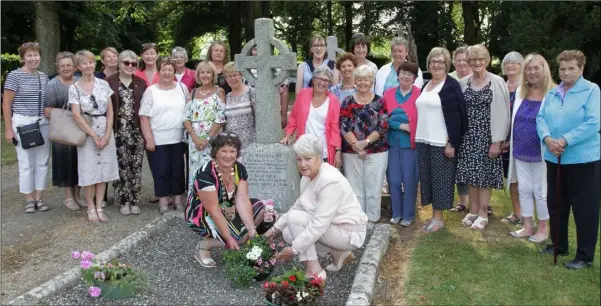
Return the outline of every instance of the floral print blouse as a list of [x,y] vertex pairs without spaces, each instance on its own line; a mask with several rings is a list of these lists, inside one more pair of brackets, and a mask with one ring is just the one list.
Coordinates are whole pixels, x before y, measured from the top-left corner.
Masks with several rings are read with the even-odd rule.
[[374,95],[373,100],[364,106],[355,101],[355,96],[351,95],[341,102],[340,119],[340,128],[342,139],[342,144],[341,151],[344,153],[357,153],[352,149],[352,145],[348,143],[344,137],[348,132],[352,132],[358,140],[365,140],[369,135],[375,131],[379,133],[380,137],[379,139],[369,144],[365,149],[368,154],[384,152],[388,150],[387,138],[386,137],[388,126],[388,111],[386,105],[378,95]]

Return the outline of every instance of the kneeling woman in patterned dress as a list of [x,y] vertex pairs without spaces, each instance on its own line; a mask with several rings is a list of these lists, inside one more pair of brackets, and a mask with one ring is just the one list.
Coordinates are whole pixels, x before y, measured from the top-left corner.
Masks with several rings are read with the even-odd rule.
[[251,237],[257,235],[256,228],[263,222],[264,212],[264,203],[256,199],[249,199],[248,192],[248,175],[244,165],[236,161],[241,148],[241,143],[238,136],[233,133],[219,133],[211,142],[211,160],[197,170],[193,184],[193,192],[189,193],[185,215],[185,219],[189,227],[203,238],[197,245],[194,257],[204,267],[215,267],[216,263],[210,255],[213,248],[225,247],[231,249],[237,249]]

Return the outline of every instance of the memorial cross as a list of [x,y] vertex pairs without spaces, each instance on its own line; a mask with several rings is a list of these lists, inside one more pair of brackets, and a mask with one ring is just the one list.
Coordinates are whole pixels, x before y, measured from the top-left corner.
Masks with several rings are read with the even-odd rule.
[[326,38],[327,52],[327,59],[335,62],[338,54],[342,55],[346,52],[342,49],[338,47],[337,38],[336,36],[327,36]]

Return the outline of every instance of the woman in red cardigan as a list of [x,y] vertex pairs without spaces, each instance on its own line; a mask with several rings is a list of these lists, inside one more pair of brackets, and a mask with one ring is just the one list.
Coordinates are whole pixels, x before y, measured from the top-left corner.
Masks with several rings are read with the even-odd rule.
[[188,60],[188,55],[186,50],[182,47],[177,46],[172,49],[171,57],[175,60],[175,71],[174,80],[181,83],[187,87],[188,92],[192,92],[196,83],[195,76],[195,71],[188,68],[185,65]]
[[322,155],[323,159],[335,167],[340,168],[342,162],[341,155],[341,140],[339,124],[340,103],[337,97],[329,92],[328,89],[332,83],[333,73],[328,67],[323,66],[315,69],[312,75],[313,83],[313,88],[306,88],[301,90],[297,96],[292,110],[289,116],[284,138],[279,142],[283,144],[290,144],[290,136],[296,131],[298,137],[304,134],[313,134],[321,140],[324,150]]

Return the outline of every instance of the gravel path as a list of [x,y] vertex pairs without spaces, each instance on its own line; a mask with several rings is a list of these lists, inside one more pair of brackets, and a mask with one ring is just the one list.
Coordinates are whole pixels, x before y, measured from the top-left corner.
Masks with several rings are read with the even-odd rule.
[[[146,161],[144,161],[141,216],[121,216],[118,206],[110,205],[104,210],[111,222],[104,224],[92,224],[87,221],[86,210],[70,211],[63,205],[64,195],[62,188],[49,187],[44,196],[45,203],[52,208],[48,211],[24,214],[24,197],[18,192],[18,174],[17,165],[2,167],[1,220],[1,261],[2,265],[1,278],[1,303],[3,304],[77,265],[78,264],[69,258],[71,251],[86,249],[96,253],[102,252],[132,233],[141,229],[145,225],[160,216],[157,205],[147,203],[153,189],[152,179]],[[109,205],[113,200],[113,187],[109,188]]]
[[[176,219],[175,223],[168,225],[167,229],[160,234],[143,243],[130,253],[124,256],[123,260],[148,273],[151,287],[149,292],[139,294],[129,299],[117,300],[107,300],[89,297],[85,286],[82,281],[76,285],[42,301],[41,305],[170,305],[262,305],[261,283],[255,283],[250,288],[242,289],[237,288],[229,281],[220,267],[209,269],[201,267],[193,257],[193,249],[198,240],[197,236],[189,230],[183,221]],[[326,305],[344,305],[348,296],[354,277],[354,272],[363,252],[363,248],[354,252],[356,259],[344,267],[341,271],[328,274],[325,296],[319,304]],[[216,251],[213,255],[219,267],[223,265],[221,251]],[[298,267],[302,267],[299,262],[282,264],[281,268],[291,268],[294,263]],[[279,267],[274,272],[274,276],[282,271]],[[372,227],[369,231],[365,246],[371,234]],[[322,259],[324,266],[328,263],[328,259]]]

